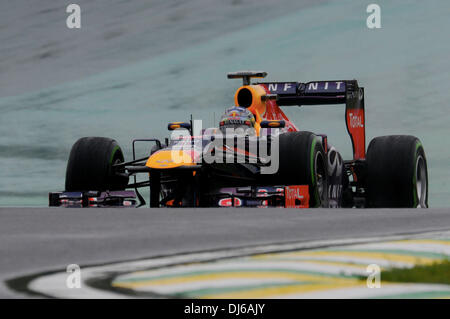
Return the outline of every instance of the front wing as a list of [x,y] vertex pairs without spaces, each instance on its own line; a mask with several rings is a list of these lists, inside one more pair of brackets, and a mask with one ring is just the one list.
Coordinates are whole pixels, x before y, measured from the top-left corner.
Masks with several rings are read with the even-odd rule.
[[[275,207],[298,208],[309,208],[309,190],[307,185],[293,185],[291,186],[256,186],[244,187],[222,188],[215,193],[205,194],[209,199],[210,207]],[[49,193],[49,206],[70,207],[139,207],[138,203],[137,196],[135,191],[87,191],[85,192],[57,192]]]

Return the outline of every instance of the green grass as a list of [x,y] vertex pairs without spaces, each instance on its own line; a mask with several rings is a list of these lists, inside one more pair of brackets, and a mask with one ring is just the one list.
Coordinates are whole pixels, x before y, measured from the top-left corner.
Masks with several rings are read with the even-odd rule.
[[450,284],[450,260],[443,260],[427,265],[417,265],[412,268],[408,269],[404,269],[396,268],[389,270],[383,271],[381,274],[381,281],[396,282],[421,283]]

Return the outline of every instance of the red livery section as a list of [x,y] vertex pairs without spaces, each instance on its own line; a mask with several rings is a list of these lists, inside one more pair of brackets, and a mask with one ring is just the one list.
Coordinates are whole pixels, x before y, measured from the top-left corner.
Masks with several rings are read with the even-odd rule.
[[[276,101],[270,100],[266,102],[266,111],[264,115],[263,113],[263,117],[267,120],[284,120],[286,124],[287,131],[298,131],[298,129],[295,125],[295,124],[291,122],[285,114],[277,104]],[[263,87],[267,94],[271,94],[271,92],[268,87],[267,85],[261,84],[262,88]]]
[[285,207],[288,208],[309,208],[309,189],[308,185],[302,185],[298,186],[289,186],[285,187]]
[[365,128],[364,109],[360,108],[361,109],[347,109],[346,114],[346,119],[347,129],[352,141],[354,154],[354,160],[365,159]]

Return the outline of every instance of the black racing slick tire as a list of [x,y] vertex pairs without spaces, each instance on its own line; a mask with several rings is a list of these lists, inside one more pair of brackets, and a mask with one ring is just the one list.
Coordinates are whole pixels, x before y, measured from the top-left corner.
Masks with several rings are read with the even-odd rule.
[[298,132],[289,132],[279,135],[279,169],[276,178],[279,183],[283,185],[308,185],[310,198],[309,207],[327,207],[328,203],[328,188],[326,158],[322,145],[315,134],[305,131]]
[[368,147],[366,159],[368,167],[367,184],[367,207],[390,208],[415,208],[417,207],[424,208],[428,207],[428,182],[427,163],[423,146],[420,140],[414,136],[402,135],[387,136],[377,137],[372,140]]
[[128,177],[125,175],[120,175],[121,172],[114,169],[112,165],[124,162],[124,157],[121,149],[115,140],[103,137],[82,137],[72,147],[67,165],[66,174],[65,191],[86,191],[95,190],[100,191],[111,190],[121,190],[125,189],[128,183]]

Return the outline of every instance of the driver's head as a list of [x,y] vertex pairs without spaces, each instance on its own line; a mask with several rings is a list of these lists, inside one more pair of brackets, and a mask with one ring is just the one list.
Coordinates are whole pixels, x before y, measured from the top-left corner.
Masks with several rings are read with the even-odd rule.
[[226,133],[228,128],[231,132],[251,135],[255,135],[255,128],[254,130],[255,122],[255,118],[253,114],[248,109],[241,107],[233,106],[235,107],[228,108],[222,116],[220,120],[220,129],[224,135]]

